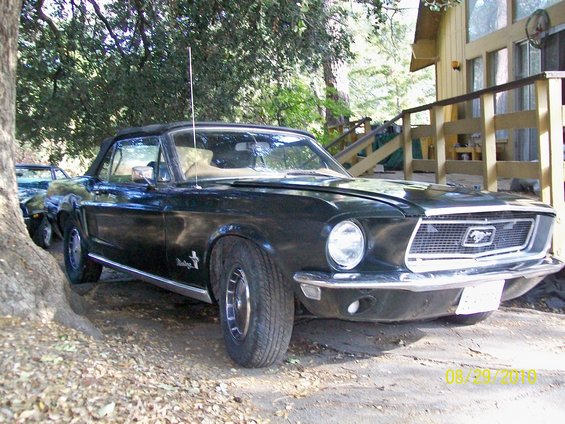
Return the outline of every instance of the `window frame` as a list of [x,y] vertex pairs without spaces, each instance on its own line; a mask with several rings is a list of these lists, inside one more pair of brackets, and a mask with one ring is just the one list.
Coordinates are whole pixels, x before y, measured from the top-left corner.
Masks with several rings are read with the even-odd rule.
[[[126,181],[113,179],[111,178],[115,173],[116,168],[114,163],[118,149],[118,145],[125,143],[131,143],[137,140],[141,141],[154,140],[155,142],[154,146],[157,147],[157,153],[155,159],[157,165],[154,169],[154,174],[151,180],[153,184],[168,183],[172,181],[170,168],[166,153],[163,145],[163,141],[161,137],[157,135],[152,135],[150,136],[146,136],[126,138],[115,141],[105,154],[95,175],[96,178],[107,183],[114,184],[125,184],[144,185],[144,183],[137,182],[130,180]],[[164,180],[159,179],[162,164],[164,164],[169,175],[168,179]],[[106,164],[108,157],[109,159],[108,164]],[[146,146],[151,146],[151,144],[146,144]],[[107,175],[102,175],[104,173]]]

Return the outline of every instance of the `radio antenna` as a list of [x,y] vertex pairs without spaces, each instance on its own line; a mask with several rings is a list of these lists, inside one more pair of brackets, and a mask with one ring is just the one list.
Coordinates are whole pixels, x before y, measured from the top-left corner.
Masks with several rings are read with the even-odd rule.
[[[190,91],[190,100],[191,106],[192,124],[193,142],[193,146],[196,150],[197,146],[196,142],[195,123],[194,103],[193,90],[193,78],[192,61],[191,48],[189,45],[188,50],[188,64]],[[197,168],[195,170],[195,187],[200,190],[202,187],[198,185],[198,181]],[[197,167],[197,162],[195,162],[194,166]]]

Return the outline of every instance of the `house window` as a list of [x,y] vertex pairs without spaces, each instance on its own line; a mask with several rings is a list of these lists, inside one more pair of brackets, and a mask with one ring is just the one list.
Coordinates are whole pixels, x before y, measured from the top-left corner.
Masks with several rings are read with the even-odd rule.
[[[489,53],[489,65],[490,69],[489,76],[489,86],[497,86],[508,82],[509,69],[508,64],[508,50],[505,48]],[[495,98],[495,113],[498,114],[506,113],[508,110],[507,106],[508,98],[508,92],[504,91],[505,92],[496,93]],[[508,140],[508,130],[500,130],[495,132],[497,140]]]
[[[516,45],[515,50],[515,79],[521,79],[541,72],[541,53],[539,49],[534,48],[526,41]],[[533,128],[515,130],[514,141],[515,139],[514,160],[528,161],[537,159],[538,155],[537,136],[537,130]],[[517,111],[535,109],[535,96],[533,83],[530,85],[518,88],[515,97],[515,106]]]
[[544,9],[550,6],[559,2],[561,0],[513,0],[514,10],[514,21],[517,21],[526,17],[530,16],[535,10],[540,9]]
[[560,32],[547,36],[544,44],[542,48],[543,68],[544,71],[565,71],[565,31],[560,31]]
[[466,2],[467,6],[467,37],[469,43],[482,37],[506,26],[507,24],[507,0],[470,0]]
[[[473,92],[480,90],[484,88],[484,81],[483,60],[482,56],[477,58],[473,59],[468,62],[468,66],[470,78],[469,83],[470,91]],[[480,103],[479,99],[473,99],[472,102],[472,117],[480,117]]]
[[[517,80],[541,73],[541,54],[540,50],[533,47],[526,40],[524,42],[517,44],[515,48],[515,79]],[[519,88],[519,94],[516,98],[517,102],[516,105],[518,110],[530,110],[535,108],[535,99],[533,85],[530,86]]]

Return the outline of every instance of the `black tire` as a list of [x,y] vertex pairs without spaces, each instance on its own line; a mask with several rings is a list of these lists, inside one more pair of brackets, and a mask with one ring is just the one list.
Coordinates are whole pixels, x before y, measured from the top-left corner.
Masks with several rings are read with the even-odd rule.
[[472,325],[485,320],[492,315],[493,311],[488,311],[486,312],[481,312],[472,314],[464,315],[454,315],[446,317],[445,318],[448,322],[459,325]]
[[88,250],[81,233],[73,219],[67,219],[64,234],[64,245],[63,250],[64,254],[65,270],[67,276],[71,284],[80,284],[98,281],[102,270],[102,266],[88,258]]
[[53,230],[51,224],[45,215],[41,221],[39,225],[35,231],[32,238],[35,244],[44,249],[48,249],[51,245],[53,236]]
[[231,237],[221,240],[214,250],[213,276],[218,280],[213,282],[219,302],[221,326],[228,354],[236,363],[249,368],[256,368],[269,366],[282,360],[290,342],[294,321],[294,296],[290,286],[272,259],[254,244],[244,239]]

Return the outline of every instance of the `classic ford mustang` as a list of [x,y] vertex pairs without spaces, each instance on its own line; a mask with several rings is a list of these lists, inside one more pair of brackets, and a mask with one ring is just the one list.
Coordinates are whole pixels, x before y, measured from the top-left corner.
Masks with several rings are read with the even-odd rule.
[[490,193],[434,184],[374,179],[355,179],[305,132],[289,129],[251,125],[174,123],[127,129],[104,141],[99,154],[85,176],[52,184],[46,202],[49,218],[63,234],[66,273],[72,285],[98,279],[102,266],[112,267],[159,286],[205,302],[219,301],[221,326],[229,355],[239,364],[249,367],[269,366],[284,357],[291,335],[296,306],[318,316],[364,321],[402,321],[448,316],[461,323],[476,323],[498,308],[500,301],[522,295],[547,275],[559,271],[564,264],[548,255],[555,213],[543,203],[502,193]]

